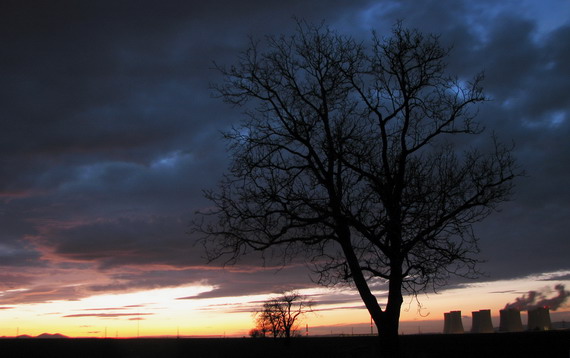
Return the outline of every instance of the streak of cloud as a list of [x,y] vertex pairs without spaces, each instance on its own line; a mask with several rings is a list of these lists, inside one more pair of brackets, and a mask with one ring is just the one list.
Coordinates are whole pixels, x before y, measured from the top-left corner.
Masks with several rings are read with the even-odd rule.
[[74,314],[62,316],[65,318],[73,318],[86,317],[109,318],[115,318],[128,317],[131,319],[135,318],[135,320],[139,316],[146,316],[153,315],[153,313],[86,313],[82,314]]

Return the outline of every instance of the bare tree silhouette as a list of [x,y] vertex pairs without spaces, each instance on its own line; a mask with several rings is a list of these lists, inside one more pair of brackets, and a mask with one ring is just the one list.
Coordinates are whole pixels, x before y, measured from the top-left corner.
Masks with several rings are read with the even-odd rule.
[[263,303],[262,307],[256,314],[256,330],[263,335],[267,333],[271,334],[274,338],[283,337],[287,339],[291,338],[294,333],[297,329],[298,321],[301,317],[311,311],[311,301],[294,290],[290,292],[285,292],[281,295],[270,299]]
[[[381,38],[373,34],[368,46],[325,27],[298,22],[297,32],[291,36],[270,37],[264,42],[251,41],[250,46],[231,67],[216,66],[226,79],[214,88],[227,103],[245,107],[247,115],[239,127],[226,134],[233,163],[218,189],[204,193],[214,206],[197,220],[196,229],[202,233],[210,260],[225,256],[230,263],[251,250],[269,251],[287,261],[304,253],[317,274],[314,279],[325,286],[349,281],[356,286],[382,337],[391,342],[396,342],[403,291],[414,295],[423,290],[445,284],[450,274],[475,277],[478,248],[472,225],[486,217],[511,194],[514,178],[521,174],[508,148],[491,136],[486,147],[470,148],[460,143],[465,136],[482,134],[482,130],[475,120],[476,104],[486,100],[481,87],[482,75],[467,82],[447,74],[445,61],[450,51],[441,46],[437,37],[395,25],[390,37]],[[377,283],[387,283],[389,292],[386,304],[382,308],[372,290]]]

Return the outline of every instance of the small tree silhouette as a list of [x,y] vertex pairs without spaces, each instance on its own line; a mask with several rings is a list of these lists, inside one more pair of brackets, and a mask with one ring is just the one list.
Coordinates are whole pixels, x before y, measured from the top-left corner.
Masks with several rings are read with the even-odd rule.
[[256,326],[255,331],[258,336],[264,336],[269,332],[274,338],[283,337],[288,339],[292,337],[297,329],[298,325],[298,321],[300,317],[311,311],[311,307],[312,303],[296,291],[284,292],[281,296],[272,298],[265,302],[259,311],[255,314],[256,322]]

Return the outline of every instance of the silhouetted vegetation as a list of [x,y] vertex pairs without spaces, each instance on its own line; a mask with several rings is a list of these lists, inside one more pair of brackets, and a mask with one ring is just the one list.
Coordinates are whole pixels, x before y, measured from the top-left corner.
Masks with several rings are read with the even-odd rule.
[[[247,115],[240,126],[225,134],[234,163],[217,190],[205,193],[215,206],[196,227],[203,234],[210,260],[225,256],[230,263],[251,250],[270,251],[287,262],[304,254],[316,274],[315,280],[325,285],[349,282],[354,284],[378,328],[379,335],[396,342],[403,291],[413,295],[426,289],[444,285],[451,274],[475,278],[478,248],[472,225],[486,217],[511,194],[514,178],[520,174],[508,148],[492,137],[484,144],[472,149],[462,141],[483,132],[474,119],[477,112],[475,105],[486,100],[481,85],[481,74],[467,81],[446,73],[446,59],[450,51],[441,46],[436,35],[428,35],[396,25],[390,37],[383,38],[373,35],[368,46],[325,27],[299,22],[296,34],[291,36],[269,37],[263,43],[252,40],[250,46],[231,67],[217,67],[226,79],[214,89],[228,103],[246,108]],[[387,302],[381,307],[372,288],[385,282],[389,289]]]
[[256,328],[249,332],[251,337],[263,337],[270,335],[274,338],[282,337],[288,339],[294,335],[298,328],[298,321],[302,316],[311,311],[311,302],[297,292],[294,291],[290,292],[285,292],[281,295],[270,299],[263,303],[262,308],[255,314]]

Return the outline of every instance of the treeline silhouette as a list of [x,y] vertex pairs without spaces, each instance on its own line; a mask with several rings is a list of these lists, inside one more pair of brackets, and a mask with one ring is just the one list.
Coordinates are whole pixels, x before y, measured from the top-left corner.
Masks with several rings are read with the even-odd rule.
[[[287,345],[282,340],[245,338],[171,339],[148,338],[137,339],[0,339],[0,350],[4,358],[54,358],[99,357],[112,358],[127,357],[148,358],[152,357],[171,358],[185,357],[232,358],[246,357],[250,358],[283,357],[307,358],[324,357],[330,358],[361,357],[382,357],[382,349],[376,336],[361,337],[301,337],[292,339]],[[433,334],[401,336],[402,358],[454,357],[471,358],[515,357],[519,358],[532,357],[568,357],[570,350],[570,329],[557,331],[486,334],[469,334],[455,335]]]

